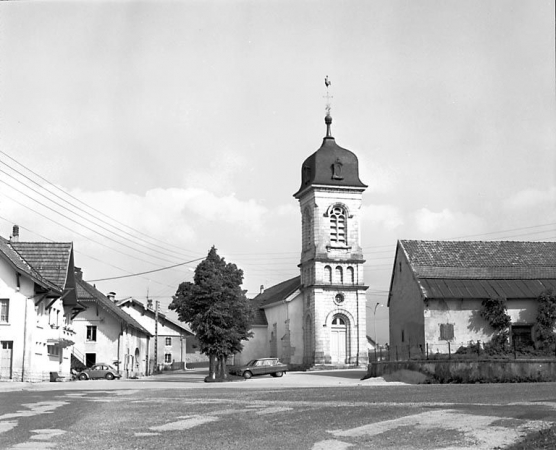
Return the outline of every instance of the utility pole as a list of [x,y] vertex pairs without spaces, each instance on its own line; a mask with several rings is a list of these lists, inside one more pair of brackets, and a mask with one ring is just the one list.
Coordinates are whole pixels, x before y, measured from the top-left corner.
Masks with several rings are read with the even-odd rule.
[[374,329],[375,347],[379,346],[378,345],[377,342],[376,323],[376,311],[378,307],[379,306],[383,306],[382,304],[377,302],[375,306],[373,316],[374,325]]
[[159,307],[159,303],[158,299],[155,303],[155,326],[154,347],[154,369],[155,373],[158,373],[158,323]]

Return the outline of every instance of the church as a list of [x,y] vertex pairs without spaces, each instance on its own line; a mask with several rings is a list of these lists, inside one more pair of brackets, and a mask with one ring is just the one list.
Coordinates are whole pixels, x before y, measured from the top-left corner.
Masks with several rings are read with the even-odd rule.
[[264,290],[252,300],[257,314],[252,328],[253,336],[245,343],[244,350],[235,357],[234,364],[243,364],[252,359],[264,357],[277,357],[292,368],[366,366],[368,360],[366,330],[366,287],[363,277],[363,254],[361,246],[360,213],[363,193],[367,186],[360,180],[357,155],[337,145],[331,131],[332,119],[329,108],[325,118],[326,132],[321,147],[304,161],[301,168],[301,184],[294,196],[300,204],[302,244],[300,262],[300,275]]

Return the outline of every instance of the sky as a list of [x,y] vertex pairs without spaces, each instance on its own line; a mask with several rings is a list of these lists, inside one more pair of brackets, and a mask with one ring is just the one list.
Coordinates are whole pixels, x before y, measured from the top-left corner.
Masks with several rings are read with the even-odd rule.
[[367,334],[382,343],[388,340],[387,298],[396,243],[400,239],[447,240],[556,240],[556,164],[555,7],[553,1],[492,0],[210,1],[1,2],[0,13],[0,235],[9,238],[13,224],[19,225],[21,241],[73,241],[76,265],[101,292],[116,292],[116,298],[155,299],[164,311],[181,281],[192,281],[193,269],[212,247],[244,271],[244,287],[251,298],[261,290],[298,275],[302,220],[294,194],[300,186],[302,161],[319,148],[325,135],[326,75],[330,80],[332,131],[337,143],[358,155],[361,180],[369,186],[363,196],[362,234],[367,290]]

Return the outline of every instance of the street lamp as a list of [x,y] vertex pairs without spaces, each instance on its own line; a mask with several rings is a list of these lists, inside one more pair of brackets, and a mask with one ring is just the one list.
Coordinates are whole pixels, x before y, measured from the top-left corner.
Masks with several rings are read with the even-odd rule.
[[377,341],[376,324],[376,311],[379,306],[383,306],[383,304],[377,302],[374,308],[373,316],[374,328],[375,347],[375,349],[377,345]]

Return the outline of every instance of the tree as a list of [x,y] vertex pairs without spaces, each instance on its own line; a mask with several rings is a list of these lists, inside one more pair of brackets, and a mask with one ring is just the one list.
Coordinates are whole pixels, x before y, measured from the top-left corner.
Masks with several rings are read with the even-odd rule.
[[536,319],[537,331],[537,339],[541,348],[546,350],[551,349],[556,342],[556,334],[554,329],[556,322],[556,294],[553,289],[548,289],[540,294],[537,300],[538,304],[538,310]]
[[193,282],[184,282],[180,284],[169,308],[177,312],[180,320],[188,323],[195,334],[200,344],[200,350],[209,357],[210,364],[209,375],[206,380],[227,379],[226,361],[227,357],[242,350],[243,346],[242,342],[252,336],[250,329],[254,313],[250,302],[241,288],[243,280],[243,271],[234,264],[228,263],[218,255],[214,245],[205,259],[196,268]]
[[511,322],[511,318],[507,313],[507,303],[506,299],[500,298],[487,298],[482,301],[482,306],[480,312],[481,317],[487,321],[494,331],[494,334],[486,349],[488,353],[496,353],[506,351],[508,350],[509,330]]

